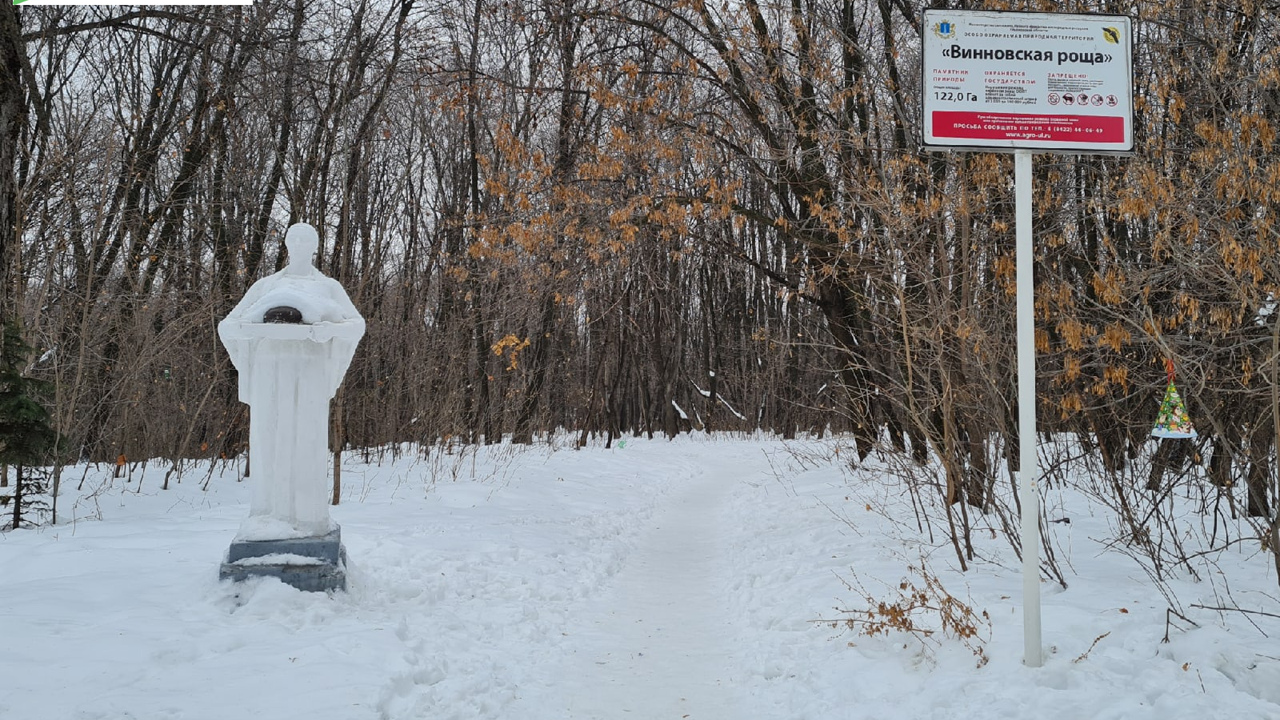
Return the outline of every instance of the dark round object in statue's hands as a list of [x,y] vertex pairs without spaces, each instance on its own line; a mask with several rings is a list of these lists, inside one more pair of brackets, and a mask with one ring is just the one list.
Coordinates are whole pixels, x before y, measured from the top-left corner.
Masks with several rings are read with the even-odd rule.
[[302,312],[295,308],[287,306],[278,306],[267,310],[263,317],[263,323],[301,324],[303,320]]

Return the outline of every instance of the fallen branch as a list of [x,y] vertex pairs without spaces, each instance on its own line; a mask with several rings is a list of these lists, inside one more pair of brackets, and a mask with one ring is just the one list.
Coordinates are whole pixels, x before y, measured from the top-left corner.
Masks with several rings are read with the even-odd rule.
[[1280,614],[1271,613],[1263,611],[1250,610],[1236,607],[1222,607],[1206,606],[1197,604],[1193,604],[1189,607],[1213,611],[1231,611],[1265,616],[1275,618],[1280,618]]
[[1086,651],[1074,660],[1073,663],[1079,663],[1087,658],[1091,652],[1101,640],[1110,635],[1110,630],[1097,637]]
[[1161,643],[1170,643],[1169,630],[1172,624],[1171,621],[1171,616],[1176,616],[1186,622],[1195,627],[1200,627],[1198,624],[1171,608],[1167,608],[1166,617],[1166,631]]

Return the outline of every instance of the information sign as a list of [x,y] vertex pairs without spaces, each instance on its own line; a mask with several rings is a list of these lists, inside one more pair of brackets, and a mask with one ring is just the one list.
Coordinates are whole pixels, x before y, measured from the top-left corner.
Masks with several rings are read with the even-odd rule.
[[1007,149],[1126,154],[1133,152],[1132,23],[1127,16],[949,10],[928,9],[923,13],[923,144],[930,148]]

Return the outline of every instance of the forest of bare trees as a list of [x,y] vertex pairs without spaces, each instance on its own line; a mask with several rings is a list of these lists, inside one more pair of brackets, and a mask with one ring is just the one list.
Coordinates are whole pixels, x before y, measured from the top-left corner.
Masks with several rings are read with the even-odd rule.
[[[531,440],[556,429],[605,435],[763,429],[781,434],[850,432],[859,449],[941,458],[948,497],[978,506],[1016,459],[1012,157],[993,154],[920,152],[920,4],[901,0],[609,0],[283,0],[246,6],[172,8],[0,7],[0,309],[17,316],[34,351],[29,372],[54,383],[53,414],[71,459],[231,457],[247,442],[247,415],[214,328],[252,281],[281,267],[284,229],[302,220],[321,229],[320,269],[343,282],[369,328],[335,405],[334,447],[365,447],[395,442]],[[1280,160],[1275,121],[1280,109],[1280,9],[1254,0],[960,3],[967,8],[1123,13],[1135,17],[1136,156],[1040,156],[1036,165],[1038,407],[1042,430],[1078,434],[1086,451],[1113,472],[1132,462],[1149,435],[1171,357],[1201,438],[1163,444],[1148,481],[1157,489],[1166,470],[1197,462],[1220,488],[1245,487],[1249,515],[1271,516],[1277,427],[1280,269]]]

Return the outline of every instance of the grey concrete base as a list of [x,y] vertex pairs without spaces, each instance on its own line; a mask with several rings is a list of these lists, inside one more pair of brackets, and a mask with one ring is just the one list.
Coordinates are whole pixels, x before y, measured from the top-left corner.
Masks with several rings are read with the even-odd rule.
[[[231,544],[220,572],[220,579],[229,579],[238,582],[253,577],[274,577],[299,590],[320,592],[346,589],[346,555],[340,539],[340,527],[323,536],[259,541],[236,541]],[[296,556],[292,559],[285,557],[280,558],[280,563],[267,556]]]

